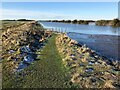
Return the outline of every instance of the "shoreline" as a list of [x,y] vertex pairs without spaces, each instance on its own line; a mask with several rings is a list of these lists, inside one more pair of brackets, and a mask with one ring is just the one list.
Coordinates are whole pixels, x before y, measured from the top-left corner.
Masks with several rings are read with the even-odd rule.
[[[87,48],[94,52],[95,52],[96,55],[104,59],[107,64],[114,66],[118,66],[118,63],[120,63],[120,60],[108,57],[104,55],[103,55],[99,52],[98,52],[95,50],[91,48],[85,44],[78,42],[78,41],[71,38],[66,34],[66,36],[70,38],[72,40],[77,43],[78,46],[86,47]],[[81,34],[83,35],[91,35],[89,34]],[[110,35],[105,35],[108,36]],[[82,33],[78,33],[80,34]],[[120,68],[119,66],[118,68]],[[114,34],[114,36],[115,36],[115,35]]]
[[[85,44],[85,43],[81,43],[76,40],[75,40],[69,37],[67,34],[67,33],[65,35],[72,40],[73,42],[76,42],[78,46],[82,46],[82,47],[85,47],[96,53],[95,54],[107,61],[105,61],[106,63],[110,64],[110,65],[115,66],[115,67],[118,66],[119,69],[120,69],[120,66],[118,66],[120,62],[119,59],[114,59],[114,58],[111,58],[101,54],[101,53],[96,51],[97,51],[89,47],[88,45]],[[82,33],[77,33],[77,34],[81,34],[81,35],[89,35],[92,36],[91,34],[82,34]],[[104,35],[104,36],[110,36],[110,35]],[[116,35],[113,35],[117,37]],[[118,51],[119,54],[120,54]],[[94,36],[94,35],[93,35]]]
[[114,35],[110,34],[111,35],[105,34],[89,34],[83,33],[71,32],[66,32],[69,33],[79,34],[86,35],[91,35],[92,36],[97,35],[110,36],[120,37],[119,33],[118,35]]
[[[83,45],[85,44],[86,45],[90,48],[94,50],[99,54],[111,60],[120,60],[120,56],[119,58],[120,54],[119,56],[120,52],[119,54],[120,51],[117,50],[119,50],[118,48],[120,44],[119,39],[120,41],[120,36],[114,35],[106,35],[98,34],[100,35],[96,34],[92,35],[94,34],[88,34],[78,33],[70,32],[66,34],[68,35],[66,36],[68,36],[73,39],[77,41],[79,43]],[[113,58],[111,57],[112,55],[113,57]],[[107,49],[106,47],[107,45]]]
[[[64,34],[59,34],[57,38],[56,39],[56,43],[58,50],[61,55],[63,62],[67,69],[68,68],[69,68],[71,72],[71,81],[72,83],[80,85],[83,89],[83,87],[88,88],[92,88],[90,87],[97,88],[99,87],[104,88],[115,88],[112,82],[115,82],[115,80],[111,78],[113,78],[113,77],[117,79],[119,75],[120,67],[119,67],[117,62],[116,62],[117,64],[115,65],[111,64],[106,58],[100,56],[95,52],[89,48],[83,45],[78,45],[78,43],[74,40],[71,39]],[[87,83],[91,81],[92,78],[93,80],[94,78],[95,82]],[[97,85],[99,86],[90,85],[93,83],[99,84]],[[108,74],[109,78],[108,80],[107,76]],[[109,79],[113,81],[111,82],[112,81],[109,82]],[[104,84],[100,83],[100,82],[104,82]],[[118,74],[113,74],[116,72]],[[110,84],[108,86],[107,83],[109,83]],[[117,81],[116,83],[118,83]],[[116,70],[118,71],[115,71]],[[100,81],[99,80],[100,78]],[[88,81],[85,81],[86,80]]]
[[120,20],[116,18],[117,19],[109,20],[99,20],[95,21],[91,20],[76,20],[78,19],[72,20],[47,20],[42,22],[54,22],[63,23],[76,24],[89,25],[91,23],[93,23],[97,26],[108,26],[116,28],[116,27],[120,27]]

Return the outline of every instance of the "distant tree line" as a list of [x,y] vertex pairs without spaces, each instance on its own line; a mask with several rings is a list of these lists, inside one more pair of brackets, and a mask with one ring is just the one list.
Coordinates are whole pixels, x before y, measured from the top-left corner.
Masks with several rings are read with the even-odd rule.
[[116,27],[120,27],[120,20],[118,19],[115,19],[111,20],[100,20],[96,21],[96,25],[101,26],[108,26],[106,25]]
[[17,21],[15,20],[11,20],[8,19],[4,20],[1,21]]
[[58,22],[67,23],[80,24],[89,24],[89,22],[96,22],[92,20],[80,20],[74,19],[76,20],[46,20],[49,22]]
[[22,19],[14,20],[16,19],[12,20],[7,19],[5,20],[1,20],[4,21],[34,21],[32,20],[26,19]]
[[34,20],[24,19],[19,19],[16,21],[32,21]]
[[95,22],[96,25],[101,26],[107,26],[120,27],[120,20],[119,19],[107,20],[100,20],[96,21],[90,20],[80,20],[74,19],[76,20],[45,20],[48,22],[58,22],[67,23],[80,24],[86,24],[86,25],[90,23],[88,22]]

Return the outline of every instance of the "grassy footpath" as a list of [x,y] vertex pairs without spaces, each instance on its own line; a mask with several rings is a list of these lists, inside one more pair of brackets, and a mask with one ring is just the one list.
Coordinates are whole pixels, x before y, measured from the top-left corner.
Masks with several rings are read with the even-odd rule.
[[47,55],[38,56],[37,60],[38,59],[40,60],[35,61],[32,65],[28,66],[23,72],[18,75],[17,76],[15,80],[15,84],[14,82],[15,87],[28,88],[65,88],[69,87],[68,83],[69,77],[67,75],[67,71],[62,63],[61,57],[60,56],[57,50],[55,42],[56,35],[53,35],[48,41],[46,45],[41,52],[36,52],[38,53],[45,54]]

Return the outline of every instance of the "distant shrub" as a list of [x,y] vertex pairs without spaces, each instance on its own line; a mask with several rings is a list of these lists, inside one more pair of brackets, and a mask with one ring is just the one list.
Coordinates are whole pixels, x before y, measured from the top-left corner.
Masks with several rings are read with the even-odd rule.
[[115,19],[111,20],[100,20],[96,21],[96,25],[101,26],[108,26],[106,25],[116,27],[120,27],[120,20],[118,19]]
[[72,23],[77,23],[78,22],[76,18],[75,20],[72,21]]
[[23,19],[19,19],[16,21],[32,21],[34,20]]

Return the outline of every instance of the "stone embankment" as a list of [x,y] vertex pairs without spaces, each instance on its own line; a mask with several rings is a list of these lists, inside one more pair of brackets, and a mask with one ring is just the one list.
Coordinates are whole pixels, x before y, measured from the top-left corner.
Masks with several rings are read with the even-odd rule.
[[[35,51],[39,48],[43,46],[43,43],[46,39],[47,38],[51,36],[51,32],[43,29],[43,27],[35,21],[30,21],[32,22],[25,22],[18,25],[17,26],[19,27],[17,27],[13,25],[3,29],[2,36],[2,58],[1,58],[3,62],[3,71],[5,71],[7,73],[11,72],[10,73],[14,70],[19,69],[21,69],[25,67],[31,63],[31,62],[35,60],[36,56]],[[23,64],[24,62],[25,64],[25,65]]]
[[96,54],[97,53],[84,45],[85,46],[83,46],[79,44],[75,41],[71,39],[64,34],[59,34],[57,38],[56,39],[56,43],[59,53],[61,54],[62,60],[65,66],[70,69],[71,83],[73,84],[77,84],[79,87],[84,88],[120,88],[120,82],[119,77],[120,69],[119,69],[113,65],[107,63],[108,60],[107,59]]

